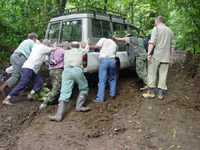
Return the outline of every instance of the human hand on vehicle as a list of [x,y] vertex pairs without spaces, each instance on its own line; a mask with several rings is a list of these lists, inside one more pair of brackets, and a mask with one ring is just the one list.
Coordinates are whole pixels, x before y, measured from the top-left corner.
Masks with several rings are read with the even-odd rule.
[[56,50],[60,47],[57,47],[57,43],[56,41],[53,45],[53,46],[52,50]]
[[85,42],[86,45],[90,44],[90,39],[88,37]]

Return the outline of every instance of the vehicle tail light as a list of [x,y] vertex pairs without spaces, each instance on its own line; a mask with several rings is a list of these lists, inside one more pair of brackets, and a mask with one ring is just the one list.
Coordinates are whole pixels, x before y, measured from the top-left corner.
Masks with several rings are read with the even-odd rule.
[[83,68],[86,68],[87,66],[87,55],[86,53],[83,57]]

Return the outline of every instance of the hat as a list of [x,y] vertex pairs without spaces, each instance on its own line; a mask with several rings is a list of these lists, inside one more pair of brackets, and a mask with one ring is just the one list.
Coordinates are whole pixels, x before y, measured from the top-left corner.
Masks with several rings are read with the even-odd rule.
[[134,35],[128,33],[128,34],[125,35],[125,37],[130,37]]

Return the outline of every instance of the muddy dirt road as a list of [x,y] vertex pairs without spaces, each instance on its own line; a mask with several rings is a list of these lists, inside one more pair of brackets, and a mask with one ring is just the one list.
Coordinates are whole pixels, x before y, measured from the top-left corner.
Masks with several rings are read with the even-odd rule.
[[[178,61],[182,57],[182,53],[176,54],[177,62],[172,66],[170,66],[167,84],[169,89],[165,93],[165,99],[161,101],[157,99],[146,99],[142,98],[142,92],[138,90],[142,85],[138,80],[134,70],[128,70],[120,72],[121,77],[117,87],[117,94],[115,100],[109,100],[109,90],[106,88],[105,103],[97,104],[90,103],[92,99],[96,98],[97,88],[97,82],[91,84],[89,95],[87,99],[87,105],[91,107],[92,111],[84,113],[80,112],[75,112],[75,103],[78,93],[77,89],[75,89],[70,102],[67,106],[65,116],[62,122],[52,122],[48,120],[47,116],[56,113],[57,105],[50,105],[47,109],[39,111],[38,107],[42,103],[37,101],[31,102],[27,101],[26,97],[26,93],[16,99],[13,107],[7,107],[0,104],[0,150],[200,150],[200,107],[199,100],[195,93],[198,89],[197,84],[200,80],[196,78],[192,78],[188,74],[187,69],[183,66],[182,61]],[[1,102],[4,97],[1,94]]]

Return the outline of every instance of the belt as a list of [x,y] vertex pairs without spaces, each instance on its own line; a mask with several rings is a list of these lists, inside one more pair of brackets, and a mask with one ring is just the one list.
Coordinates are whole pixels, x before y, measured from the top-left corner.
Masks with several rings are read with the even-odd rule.
[[107,59],[111,59],[115,60],[115,58],[103,57],[105,58],[100,58],[100,60]]
[[66,66],[69,68],[74,68],[76,66]]
[[16,52],[13,54],[17,54],[19,57],[24,56],[24,57],[26,56],[22,53],[20,52]]

